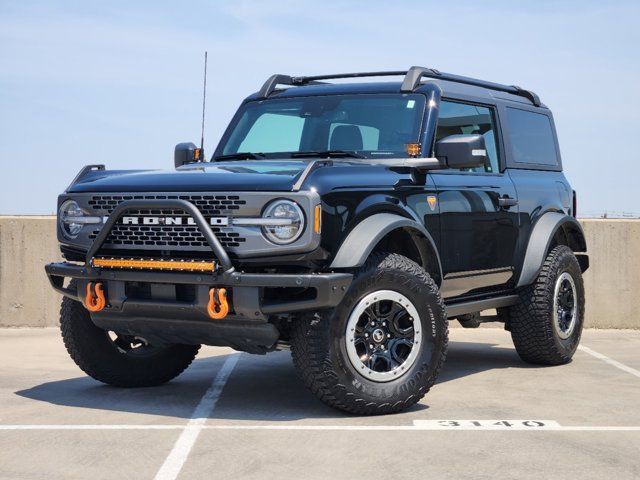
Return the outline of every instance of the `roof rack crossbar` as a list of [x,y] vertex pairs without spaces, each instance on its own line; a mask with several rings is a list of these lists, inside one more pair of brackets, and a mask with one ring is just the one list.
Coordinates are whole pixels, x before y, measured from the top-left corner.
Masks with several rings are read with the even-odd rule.
[[373,72],[355,72],[351,73],[331,74],[314,76],[296,77],[304,83],[311,81],[350,78],[372,77],[387,76],[397,76],[404,75],[408,72],[404,71],[377,71]]
[[404,76],[400,91],[405,92],[413,92],[420,86],[422,78],[426,77],[481,87],[513,94],[527,98],[536,106],[541,106],[540,98],[534,92],[515,86],[510,86],[452,74],[444,73],[435,69],[416,66],[412,66],[408,71],[390,71],[364,72],[293,77],[288,75],[276,74],[268,78],[258,93],[259,98],[266,98],[273,93],[278,85],[286,85],[295,86],[324,83],[321,80],[386,76]]
[[377,72],[362,72],[335,74],[312,76],[298,76],[298,77],[280,74],[275,74],[268,78],[257,95],[261,98],[265,98],[275,91],[277,85],[286,85],[295,86],[324,83],[319,80],[329,80],[347,78],[355,78],[381,76],[394,76],[405,75],[407,71],[381,71]]
[[458,75],[445,73],[433,69],[422,67],[414,66],[409,69],[401,86],[401,91],[413,91],[418,88],[422,77],[434,78],[442,80],[481,87],[513,94],[527,98],[536,106],[540,106],[541,102],[537,94],[531,91],[523,89],[517,86],[511,86],[472,78]]

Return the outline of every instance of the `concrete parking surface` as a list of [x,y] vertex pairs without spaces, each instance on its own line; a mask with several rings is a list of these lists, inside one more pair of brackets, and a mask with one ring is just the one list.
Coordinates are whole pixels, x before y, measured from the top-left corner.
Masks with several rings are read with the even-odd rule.
[[295,479],[524,478],[636,479],[640,477],[640,330],[585,330],[581,347],[571,364],[559,367],[534,367],[520,362],[507,332],[495,328],[473,330],[452,329],[448,360],[436,386],[419,404],[404,413],[379,417],[356,417],[340,413],[322,405],[297,379],[288,351],[259,356],[240,354],[228,349],[205,347],[188,371],[167,386],[130,390],[107,387],[83,375],[68,357],[56,329],[0,329],[0,478],[54,479],[151,478]]

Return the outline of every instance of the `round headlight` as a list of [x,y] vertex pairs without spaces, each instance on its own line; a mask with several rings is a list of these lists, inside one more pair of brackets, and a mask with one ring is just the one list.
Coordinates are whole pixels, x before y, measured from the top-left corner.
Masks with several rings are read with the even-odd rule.
[[72,239],[76,238],[82,229],[84,222],[78,220],[86,214],[74,200],[67,200],[60,207],[58,218],[61,229],[65,237]]
[[263,218],[273,220],[273,224],[266,224],[263,228],[264,235],[272,242],[278,244],[288,244],[294,242],[302,233],[304,229],[304,217],[301,209],[295,202],[288,200],[276,200],[268,205],[263,214]]

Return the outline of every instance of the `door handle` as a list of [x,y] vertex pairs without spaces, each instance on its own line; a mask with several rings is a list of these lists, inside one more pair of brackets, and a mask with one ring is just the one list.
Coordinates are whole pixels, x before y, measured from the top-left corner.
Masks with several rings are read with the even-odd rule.
[[503,197],[499,197],[498,200],[498,206],[501,208],[505,209],[509,209],[509,208],[517,205],[518,204],[518,200],[509,196],[505,194]]

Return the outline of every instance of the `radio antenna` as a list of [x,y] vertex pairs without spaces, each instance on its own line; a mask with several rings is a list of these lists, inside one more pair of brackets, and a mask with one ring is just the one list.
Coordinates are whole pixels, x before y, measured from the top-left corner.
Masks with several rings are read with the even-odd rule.
[[[202,114],[201,135],[201,156],[205,155],[204,154],[204,137],[205,115],[206,95],[207,73],[207,51],[205,51],[204,58],[204,73],[203,96]],[[201,161],[204,161],[204,158],[201,158]]]

